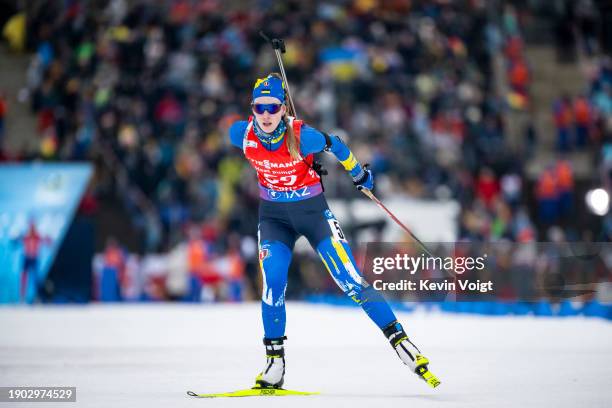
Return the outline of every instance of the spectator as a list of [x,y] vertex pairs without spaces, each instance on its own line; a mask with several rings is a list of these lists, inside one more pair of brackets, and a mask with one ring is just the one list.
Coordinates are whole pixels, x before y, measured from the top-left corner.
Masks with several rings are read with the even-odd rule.
[[566,159],[562,159],[557,161],[555,169],[559,199],[559,213],[563,218],[572,215],[574,194],[574,181],[573,170],[570,162]]
[[485,167],[480,171],[476,188],[476,194],[478,198],[482,201],[487,208],[491,209],[499,196],[500,190],[499,184],[493,172],[490,168]]
[[581,149],[585,147],[590,139],[590,132],[592,125],[592,109],[589,101],[587,97],[581,95],[576,98],[573,105],[575,126],[576,142],[576,146]]
[[207,265],[210,261],[210,256],[211,249],[202,238],[200,229],[195,225],[190,227],[189,232],[189,238],[187,250],[189,277],[189,291],[186,299],[193,302],[197,302],[201,300],[202,288],[202,283]]
[[121,291],[121,283],[123,279],[124,270],[126,262],[126,255],[124,251],[119,245],[116,239],[111,237],[107,240],[103,258],[103,263],[99,286],[100,301],[105,302],[116,302],[122,300]]
[[512,208],[516,208],[520,204],[522,196],[522,180],[519,174],[515,172],[510,172],[512,173],[507,173],[502,176],[500,183],[503,198],[505,202],[509,204]]
[[558,219],[559,211],[559,193],[556,176],[553,168],[547,167],[540,175],[537,181],[536,190],[535,194],[538,202],[538,212],[540,221],[546,224],[551,224]]
[[568,95],[564,95],[555,102],[553,107],[554,117],[554,121],[557,132],[557,148],[559,152],[564,153],[568,152],[571,148],[571,125],[573,120],[573,116],[571,101],[570,97]]

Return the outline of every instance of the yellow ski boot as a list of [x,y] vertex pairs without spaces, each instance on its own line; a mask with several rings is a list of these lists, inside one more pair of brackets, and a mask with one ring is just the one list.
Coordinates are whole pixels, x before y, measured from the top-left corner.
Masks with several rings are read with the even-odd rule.
[[284,383],[285,365],[284,341],[287,337],[280,337],[282,338],[270,339],[264,339],[263,341],[266,348],[266,357],[267,359],[265,368],[256,378],[254,388],[269,388],[280,389]]
[[430,386],[434,388],[440,384],[440,380],[432,373],[428,369],[429,361],[413,343],[409,339],[399,322],[395,321],[383,329],[383,332],[401,360],[406,365]]

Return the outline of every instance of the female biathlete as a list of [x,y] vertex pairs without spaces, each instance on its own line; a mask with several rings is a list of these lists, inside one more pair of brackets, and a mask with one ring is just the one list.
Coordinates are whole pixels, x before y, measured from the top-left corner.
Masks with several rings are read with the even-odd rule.
[[429,362],[410,340],[383,297],[366,282],[359,271],[347,241],[337,221],[328,206],[323,193],[320,177],[313,167],[313,154],[324,151],[332,152],[351,176],[357,188],[373,189],[373,176],[370,170],[361,165],[339,137],[325,134],[292,117],[286,102],[287,96],[282,79],[276,73],[256,81],[252,94],[252,117],[247,121],[237,121],[230,127],[229,134],[232,144],[242,149],[245,156],[257,173],[259,181],[260,198],[258,234],[259,260],[263,280],[262,299],[262,316],[265,335],[263,341],[266,351],[267,363],[256,379],[256,387],[280,388],[284,384],[285,356],[284,348],[286,317],[284,300],[289,266],[295,241],[301,235],[306,237],[319,256],[332,277],[345,294],[362,307],[365,312],[383,332],[404,364],[434,387],[440,382],[426,369]]

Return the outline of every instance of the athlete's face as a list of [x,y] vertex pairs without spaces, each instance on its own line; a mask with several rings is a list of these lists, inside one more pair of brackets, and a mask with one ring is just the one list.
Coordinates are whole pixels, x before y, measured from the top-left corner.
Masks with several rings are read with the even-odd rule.
[[[273,132],[277,127],[286,111],[286,107],[283,103],[277,113],[270,113],[268,109],[259,114],[255,109],[252,109],[253,113],[255,116],[258,125],[264,132],[269,133]],[[257,98],[253,102],[253,104],[261,105],[268,104],[281,104],[280,100],[276,98],[268,96],[262,96]]]

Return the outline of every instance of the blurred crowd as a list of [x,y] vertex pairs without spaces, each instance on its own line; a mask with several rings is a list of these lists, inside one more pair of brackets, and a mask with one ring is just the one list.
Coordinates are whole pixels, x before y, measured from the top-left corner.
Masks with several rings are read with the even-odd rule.
[[[567,242],[560,227],[555,227],[548,242],[478,241],[430,244],[430,249],[439,260],[437,265],[418,245],[405,242],[387,243],[373,243],[366,262],[365,273],[370,283],[377,281],[399,283],[410,281],[417,284],[413,290],[388,290],[384,293],[390,298],[412,301],[433,301],[456,300],[447,296],[446,290],[429,291],[422,290],[421,283],[424,279],[433,282],[457,282],[453,279],[474,282],[492,282],[491,290],[483,291],[465,290],[458,286],[454,294],[457,300],[486,301],[498,300],[510,302],[536,302],[544,299],[558,301],[569,299],[575,302],[596,300],[603,303],[610,302],[609,271],[612,266],[612,246],[608,243]],[[375,274],[373,266],[375,257],[394,259],[397,255],[423,259],[417,275],[407,274],[405,266],[385,267],[383,273]],[[454,270],[447,266],[450,259],[454,265]],[[480,261],[485,267],[478,267]]]
[[187,242],[179,244],[167,253],[138,255],[127,251],[113,238],[108,239],[103,253],[96,255],[94,262],[93,299],[105,302],[130,301],[153,301],[176,300],[192,302],[212,302],[217,300],[236,301],[253,298],[253,289],[245,275],[247,268],[255,269],[257,260],[257,245],[255,241],[245,241],[242,246],[235,234],[229,241],[233,244],[224,251],[214,251],[215,237],[210,235],[210,230],[202,235],[198,229],[192,228]]
[[586,62],[588,88],[580,95],[572,95],[564,94],[553,105],[553,114],[557,140],[556,147],[559,152],[566,153],[575,150],[584,150],[589,146],[599,150],[603,144],[608,142],[609,136],[612,132],[612,60],[609,56],[594,59]]
[[[581,152],[586,154],[593,170],[590,184],[600,186],[607,191],[611,192],[612,182],[612,60],[609,56],[598,56],[582,60],[587,85],[582,93],[577,95],[562,94],[551,108],[556,132],[556,148],[560,157],[570,157],[573,152]],[[568,159],[559,159],[556,165],[547,166],[539,176],[536,194],[538,201],[540,218],[547,224],[552,224],[564,217],[569,217],[574,209],[574,180],[572,166]],[[604,219],[604,236],[608,237],[612,236],[612,220],[608,214]]]
[[[529,212],[524,164],[532,145],[522,142],[520,150],[509,149],[503,111],[528,105],[530,74],[522,49],[519,12],[507,2],[420,0],[393,1],[359,0],[330,2],[252,1],[248,8],[215,0],[128,1],[112,0],[93,3],[73,0],[40,2],[30,8],[27,23],[28,43],[34,52],[27,74],[27,97],[36,116],[40,148],[34,153],[23,152],[21,159],[92,161],[97,169],[90,193],[101,200],[119,198],[143,237],[140,247],[131,250],[146,257],[127,254],[116,241],[108,242],[106,251],[97,258],[98,298],[117,298],[116,282],[138,281],[130,270],[155,271],[160,264],[184,278],[178,288],[157,293],[154,284],[146,296],[191,299],[196,297],[233,299],[244,296],[244,280],[255,282],[257,265],[253,261],[258,195],[256,179],[239,150],[229,146],[227,130],[234,120],[246,118],[253,80],[277,69],[273,52],[258,32],[285,39],[287,51],[283,58],[299,116],[312,126],[342,137],[363,163],[371,163],[381,195],[402,194],[428,199],[454,198],[461,206],[459,239],[528,241],[540,240],[534,222],[552,223],[571,212],[573,180],[571,165],[562,159],[548,172],[549,180],[538,181],[539,212]],[[605,105],[610,113],[609,69],[602,66],[601,76],[588,98],[560,101],[559,116],[564,129],[575,124],[577,147],[592,138],[590,124]],[[327,196],[358,197],[347,175],[328,157],[323,158],[328,168],[337,166],[325,180]],[[511,97],[496,94],[492,59],[501,53],[505,58]],[[185,254],[183,264],[171,261],[176,253]],[[307,280],[307,265],[296,279]],[[559,149],[570,149],[568,135]],[[3,111],[0,98],[0,138]],[[556,203],[547,207],[546,197]]]

